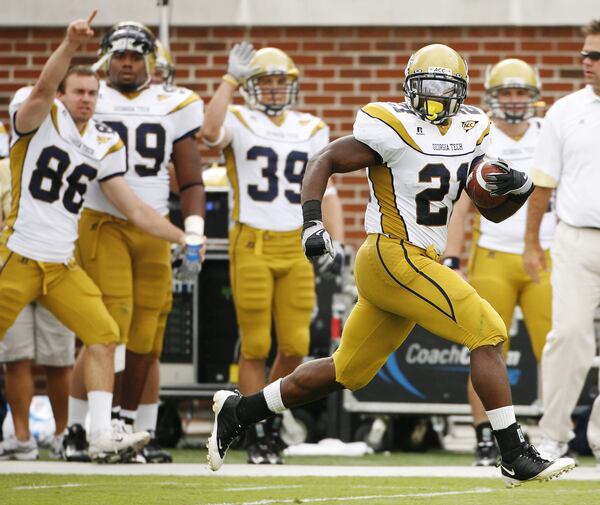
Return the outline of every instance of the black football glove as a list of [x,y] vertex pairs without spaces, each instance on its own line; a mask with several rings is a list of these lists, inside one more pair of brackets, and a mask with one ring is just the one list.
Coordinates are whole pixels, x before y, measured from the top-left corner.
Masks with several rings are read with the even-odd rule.
[[302,244],[304,252],[308,259],[315,260],[320,257],[326,255],[330,256],[332,260],[335,255],[333,243],[328,233],[325,229],[322,221],[315,220],[313,221],[308,221],[303,223],[302,240]]
[[486,175],[486,185],[492,197],[497,197],[507,195],[511,195],[520,196],[529,194],[533,189],[533,182],[525,173],[511,168],[504,160],[499,159],[488,162],[496,167],[501,169],[504,173],[490,174]]

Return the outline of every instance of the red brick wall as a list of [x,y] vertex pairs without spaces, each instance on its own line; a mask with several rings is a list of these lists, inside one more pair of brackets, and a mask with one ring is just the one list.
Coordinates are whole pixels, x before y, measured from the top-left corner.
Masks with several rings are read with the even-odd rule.
[[[486,65],[507,57],[519,57],[539,67],[544,84],[543,99],[550,105],[555,99],[579,88],[582,84],[578,52],[581,48],[582,40],[578,29],[561,27],[405,28],[347,27],[343,28],[254,28],[249,31],[239,28],[180,28],[171,30],[171,47],[177,63],[177,84],[194,89],[207,101],[216,88],[225,69],[228,49],[246,35],[257,47],[272,45],[287,51],[301,69],[301,108],[320,116],[330,125],[333,138],[350,133],[356,110],[368,102],[377,100],[398,101],[403,99],[401,91],[404,68],[410,54],[423,45],[436,42],[448,44],[463,54],[469,60],[471,81],[468,103],[481,105],[483,87],[482,80]],[[0,34],[0,119],[7,123],[7,107],[13,92],[19,87],[33,82],[51,51],[62,38],[63,29],[3,29]],[[362,226],[364,207],[368,194],[364,173],[356,173],[336,178],[344,206],[348,242],[357,246],[364,235]],[[85,47],[83,62],[94,62],[96,46]],[[205,159],[210,160],[216,157],[216,153],[205,152]]]

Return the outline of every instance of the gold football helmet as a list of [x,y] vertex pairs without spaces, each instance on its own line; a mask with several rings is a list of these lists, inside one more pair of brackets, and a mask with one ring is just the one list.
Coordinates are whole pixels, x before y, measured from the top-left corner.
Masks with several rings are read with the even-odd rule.
[[[519,59],[510,58],[501,61],[495,65],[487,67],[484,86],[486,102],[489,106],[493,116],[509,123],[518,123],[533,117],[536,107],[540,100],[541,84],[537,69]],[[530,99],[527,103],[507,102],[500,103],[498,96],[501,89],[519,88],[529,90]]]
[[450,117],[456,114],[467,95],[468,75],[468,67],[466,62],[458,52],[443,44],[433,44],[421,48],[410,57],[405,72],[404,90],[407,103],[416,114],[423,119],[434,124],[442,124]]
[[[253,70],[241,83],[240,91],[246,102],[250,107],[261,111],[271,116],[276,116],[297,103],[299,84],[298,77],[300,72],[292,60],[286,53],[279,49],[271,47],[259,49],[250,62],[250,66]],[[260,88],[258,81],[262,76],[287,75],[287,84],[285,89],[270,90],[270,94],[275,92],[286,95],[282,103],[270,103],[265,101],[266,93]]]
[[102,39],[99,50],[100,59],[93,65],[94,71],[103,66],[106,72],[110,66],[110,59],[114,53],[129,51],[135,52],[143,55],[145,62],[147,79],[142,83],[137,86],[137,90],[145,87],[150,81],[153,74],[156,62],[156,39],[153,33],[144,25],[135,21],[125,21],[114,26],[106,33]]
[[167,48],[157,38],[156,43],[156,60],[154,72],[155,77],[158,74],[161,83],[167,88],[172,88],[175,74],[175,67],[170,50]]

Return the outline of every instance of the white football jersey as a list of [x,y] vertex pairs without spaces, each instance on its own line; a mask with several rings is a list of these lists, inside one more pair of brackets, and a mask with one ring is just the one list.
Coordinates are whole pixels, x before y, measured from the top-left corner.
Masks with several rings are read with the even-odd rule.
[[447,127],[440,127],[420,119],[405,103],[370,103],[358,112],[353,132],[355,138],[369,146],[381,157],[381,163],[367,168],[370,195],[365,218],[365,227],[368,234],[377,233],[405,240],[424,249],[433,246],[438,255],[444,251],[447,239],[447,226],[454,204],[464,187],[469,167],[474,159],[484,154],[491,122],[479,108],[463,105]]
[[[102,181],[125,172],[125,147],[118,134],[103,124],[92,119],[87,124],[83,132],[79,132],[67,109],[59,100],[55,100],[50,113],[38,129],[33,132],[18,132],[13,124],[13,136],[10,157],[13,192],[13,199],[5,233],[3,240],[11,250],[28,258],[40,261],[61,263],[69,261],[73,255],[74,244],[77,238],[79,216],[92,181]],[[17,92],[9,107],[10,117],[14,121],[15,114],[30,93],[32,88],[23,88]]]
[[[531,174],[533,158],[543,122],[540,118],[531,118],[526,132],[520,139],[516,140],[507,135],[494,125],[491,127],[488,147],[486,151],[486,158],[496,159],[501,158],[507,161],[514,169]],[[513,216],[499,223],[492,222],[479,215],[476,219],[475,227],[479,229],[478,246],[513,254],[523,254],[527,212],[527,202]],[[556,223],[555,213],[549,208],[543,217],[540,229],[540,243],[545,250],[550,247]]]
[[243,106],[230,106],[224,126],[232,132],[232,141],[224,150],[228,176],[234,191],[233,219],[259,229],[275,231],[290,231],[301,227],[303,222],[300,201],[301,184],[308,159],[329,143],[329,128],[317,117],[310,114],[293,111],[286,111],[282,124],[278,126],[272,122],[266,114]]
[[3,123],[0,120],[0,158],[4,158],[9,156],[9,135]]
[[[153,85],[137,93],[125,94],[109,86],[103,81],[100,86],[98,101],[94,117],[117,131],[126,144],[127,154],[127,171],[124,178],[137,196],[162,215],[168,214],[169,177],[168,164],[171,159],[175,142],[196,134],[203,121],[203,103],[197,94],[185,88],[175,88],[168,90],[161,85]],[[86,207],[123,218],[122,214],[106,199],[98,187],[94,187],[86,201]]]

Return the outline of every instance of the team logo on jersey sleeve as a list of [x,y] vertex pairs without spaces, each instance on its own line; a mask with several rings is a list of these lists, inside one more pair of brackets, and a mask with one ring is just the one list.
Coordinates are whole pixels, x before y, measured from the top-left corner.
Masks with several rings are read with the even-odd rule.
[[466,133],[467,132],[474,128],[479,121],[473,120],[468,120],[466,121],[462,121],[462,126]]
[[103,144],[111,140],[111,137],[105,136],[101,136],[99,135],[96,137],[97,139],[98,144]]

